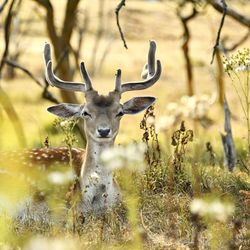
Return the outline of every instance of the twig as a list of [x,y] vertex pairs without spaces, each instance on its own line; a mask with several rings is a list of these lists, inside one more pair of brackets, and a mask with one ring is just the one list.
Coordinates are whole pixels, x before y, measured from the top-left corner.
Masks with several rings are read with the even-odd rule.
[[[234,20],[247,27],[250,28],[250,18],[245,16],[238,12],[228,6],[227,9],[227,15],[234,19]],[[219,3],[219,0],[207,0],[207,1],[213,8],[222,13],[224,12],[224,9],[223,4]]]
[[241,38],[240,39],[240,40],[236,42],[232,45],[229,47],[227,47],[224,45],[223,44],[224,43],[226,39],[222,39],[222,46],[222,50],[224,54],[228,54],[226,53],[234,50],[243,43],[247,40],[250,35],[250,28],[247,33]]
[[2,69],[4,65],[4,60],[7,56],[8,54],[9,44],[10,34],[11,24],[13,13],[12,11],[15,3],[15,0],[12,0],[12,1],[9,8],[7,16],[5,21],[4,30],[5,47],[0,63],[0,78],[1,76]]
[[30,71],[24,67],[20,65],[16,62],[10,61],[12,60],[4,59],[4,62],[10,66],[15,67],[13,68],[17,68],[21,70],[25,73],[32,79],[41,87],[45,87],[44,86]]
[[220,41],[220,37],[223,25],[224,25],[224,21],[227,13],[227,5],[225,1],[226,0],[221,0],[221,2],[223,6],[223,13],[220,24],[217,34],[216,42],[213,48],[213,52],[212,57],[210,64],[213,64],[214,58],[215,55],[219,46]]
[[0,6],[0,14],[4,9],[4,8],[8,2],[8,0],[5,0]]
[[124,35],[120,25],[119,16],[119,12],[124,5],[125,7],[125,4],[126,0],[121,0],[121,1],[118,5],[115,10],[116,18],[117,26],[119,30],[120,35],[123,42],[125,48],[128,49],[125,38],[124,39]]
[[186,64],[187,81],[188,89],[188,95],[191,96],[194,94],[193,83],[193,72],[191,60],[189,54],[189,42],[191,38],[190,31],[189,32],[188,22],[197,16],[198,12],[196,9],[197,8],[193,8],[192,12],[190,15],[186,16],[182,16],[181,13],[181,11],[178,7],[177,11],[177,15],[180,19],[181,22],[183,26],[184,32],[182,36],[183,38],[183,42],[182,47]]
[[48,91],[48,87],[49,86],[42,84],[42,82],[35,77],[29,70],[15,62],[13,62],[7,59],[4,59],[4,62],[10,66],[21,70],[26,74],[33,80],[41,87],[44,89],[42,96],[46,99],[54,103],[57,103],[58,105],[59,101],[53,95],[53,94]]
[[[25,146],[26,144],[26,140],[22,124],[14,107],[10,99],[5,91],[0,87],[0,102],[7,115],[11,121],[13,125],[17,135],[19,142],[20,146]],[[9,44],[10,32],[11,24],[13,13],[12,11],[16,0],[12,0],[8,12],[5,22],[4,33],[5,44],[5,48],[0,62],[0,76],[1,78],[1,74],[4,64],[4,60],[7,56],[8,54]]]

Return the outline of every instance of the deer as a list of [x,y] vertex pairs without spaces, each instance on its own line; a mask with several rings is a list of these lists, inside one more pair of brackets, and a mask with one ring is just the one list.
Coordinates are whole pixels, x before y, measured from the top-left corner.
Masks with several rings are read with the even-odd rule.
[[[115,88],[106,95],[100,95],[93,87],[92,83],[85,66],[84,62],[80,62],[80,71],[84,82],[73,82],[65,81],[59,78],[54,74],[52,61],[50,44],[46,43],[44,47],[45,77],[48,83],[52,86],[63,90],[79,92],[83,93],[85,97],[85,103],[80,104],[62,103],[50,107],[46,110],[55,116],[66,118],[75,117],[84,122],[84,128],[87,142],[85,150],[81,149],[73,148],[71,150],[73,162],[75,166],[75,172],[79,179],[80,201],[77,209],[85,215],[91,213],[98,214],[102,214],[110,208],[116,205],[121,199],[121,194],[118,185],[114,179],[112,171],[103,165],[100,155],[106,150],[113,147],[118,132],[121,119],[124,115],[132,115],[143,111],[155,103],[156,98],[151,96],[146,96],[134,97],[124,103],[120,103],[122,94],[129,91],[143,90],[152,86],[159,80],[162,71],[160,59],[155,62],[156,41],[150,41],[147,62],[142,73],[142,80],[140,81],[122,83],[121,74],[121,70],[118,68],[115,78]],[[31,150],[31,154],[27,153],[32,160],[31,165],[38,162],[41,163],[47,167],[55,161],[66,164],[69,162],[68,150],[65,146],[58,148],[44,148]]]

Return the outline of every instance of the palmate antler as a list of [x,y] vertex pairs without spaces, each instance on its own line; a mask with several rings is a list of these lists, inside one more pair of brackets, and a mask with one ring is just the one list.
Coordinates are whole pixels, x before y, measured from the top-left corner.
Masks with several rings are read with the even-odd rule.
[[[156,71],[155,68],[155,59],[156,45],[155,41],[150,41],[150,46],[148,54],[148,61],[145,67],[145,69],[142,75],[143,81],[127,82],[121,84],[121,69],[117,70],[116,78],[115,83],[115,91],[122,93],[129,91],[138,90],[142,90],[150,87],[156,82],[157,82],[160,77],[161,73],[161,65],[160,60],[156,60]],[[61,89],[74,91],[85,92],[93,89],[91,81],[88,75],[87,71],[83,62],[81,62],[80,67],[81,72],[84,82],[84,83],[71,82],[62,80],[57,77],[54,73],[52,69],[51,50],[50,45],[46,43],[44,49],[44,57],[46,66],[45,75],[48,82],[53,86],[57,87]]]

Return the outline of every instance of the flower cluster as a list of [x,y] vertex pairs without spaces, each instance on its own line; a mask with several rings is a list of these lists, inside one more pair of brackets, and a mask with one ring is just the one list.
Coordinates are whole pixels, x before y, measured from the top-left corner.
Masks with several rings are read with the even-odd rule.
[[142,171],[144,168],[144,155],[146,151],[146,145],[143,143],[135,144],[137,143],[133,143],[125,146],[114,146],[113,148],[105,150],[101,155],[101,158],[103,163],[107,168],[111,170],[118,169],[124,167],[128,167],[130,170],[135,171]]
[[191,202],[190,209],[191,213],[195,215],[198,215],[203,218],[207,218],[223,222],[227,220],[227,218],[233,214],[234,212],[234,207],[231,203],[225,202],[223,202],[217,199],[209,201],[201,199],[196,198]]
[[246,49],[239,50],[229,58],[225,58],[224,61],[224,66],[225,72],[227,72],[230,76],[230,74],[233,70],[235,72],[250,71],[250,49],[248,48],[244,48]]
[[39,236],[31,239],[29,243],[23,248],[26,250],[35,250],[33,249],[40,250],[46,249],[61,250],[74,250],[79,249],[79,245],[77,241],[73,239],[69,238],[63,239],[65,238],[47,238]]
[[73,171],[68,171],[63,173],[58,171],[54,171],[50,173],[49,173],[47,177],[49,182],[50,182],[56,185],[60,185],[67,184],[69,182],[73,181],[74,177],[75,177]]
[[213,96],[204,95],[196,96],[198,95],[190,96],[182,96],[179,103],[173,102],[169,103],[167,106],[167,111],[168,115],[161,116],[156,122],[156,128],[157,132],[162,131],[164,131],[177,124],[182,120],[186,118],[194,120],[198,120],[200,121],[207,118],[207,115],[211,107],[215,102],[216,98],[216,94],[211,95]]
[[55,127],[61,130],[64,136],[63,142],[69,147],[72,147],[76,142],[77,144],[78,140],[74,133],[72,132],[75,126],[78,122],[78,119],[74,117],[70,118],[59,118],[55,119],[54,123],[54,127]]

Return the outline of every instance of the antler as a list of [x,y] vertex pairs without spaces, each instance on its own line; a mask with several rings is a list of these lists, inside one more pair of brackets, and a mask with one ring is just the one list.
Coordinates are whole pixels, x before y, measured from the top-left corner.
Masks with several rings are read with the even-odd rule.
[[116,85],[115,90],[120,92],[123,93],[127,91],[138,90],[140,90],[148,88],[154,84],[156,82],[157,82],[160,77],[161,73],[161,65],[160,60],[157,60],[156,65],[156,71],[155,68],[155,57],[156,45],[155,41],[150,41],[150,46],[148,54],[148,62],[145,66],[144,72],[142,74],[142,78],[146,80],[142,81],[136,82],[129,82],[121,84],[121,73],[118,69],[116,79]]
[[82,61],[80,67],[83,79],[84,79],[85,83],[80,83],[74,82],[64,81],[58,78],[54,73],[52,67],[51,53],[50,44],[46,43],[44,49],[44,58],[46,67],[45,72],[45,76],[47,81],[53,86],[66,90],[76,91],[85,92],[89,90],[92,90],[92,85],[89,77],[84,64]]

